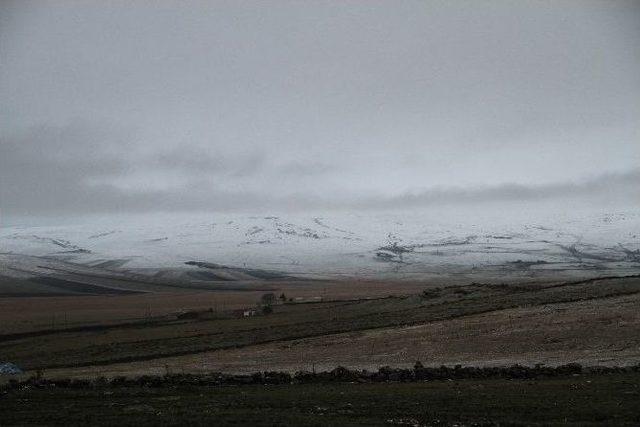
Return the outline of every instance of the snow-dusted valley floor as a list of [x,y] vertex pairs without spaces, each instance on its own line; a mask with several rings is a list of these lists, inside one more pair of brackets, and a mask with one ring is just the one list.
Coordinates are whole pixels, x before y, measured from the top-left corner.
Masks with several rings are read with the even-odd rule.
[[[20,256],[27,255],[114,271],[143,273],[157,275],[177,271],[199,281],[225,279],[209,273],[223,265],[256,277],[270,272],[308,278],[380,278],[411,279],[457,277],[469,280],[507,280],[555,277],[574,277],[635,274],[640,271],[640,213],[632,210],[620,211],[593,210],[578,212],[513,210],[509,211],[475,212],[450,210],[446,211],[423,210],[407,213],[391,212],[387,213],[270,215],[223,214],[138,216],[84,219],[75,223],[55,226],[10,225],[2,227],[0,234],[0,258],[4,275],[11,275],[11,267],[21,259],[23,272],[38,261]],[[265,270],[258,274],[250,269]]]

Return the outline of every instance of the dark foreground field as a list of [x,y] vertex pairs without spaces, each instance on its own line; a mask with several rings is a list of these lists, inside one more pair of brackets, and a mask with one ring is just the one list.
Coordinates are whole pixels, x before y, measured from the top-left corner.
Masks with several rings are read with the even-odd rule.
[[425,382],[331,382],[276,385],[209,385],[169,384],[155,385],[114,384],[90,385],[81,388],[22,386],[0,396],[0,419],[2,425],[235,425],[327,425],[334,426],[357,425],[473,426],[478,425],[640,425],[640,372],[627,372],[600,374],[575,374],[533,379],[511,379],[503,378],[483,379],[437,380]]

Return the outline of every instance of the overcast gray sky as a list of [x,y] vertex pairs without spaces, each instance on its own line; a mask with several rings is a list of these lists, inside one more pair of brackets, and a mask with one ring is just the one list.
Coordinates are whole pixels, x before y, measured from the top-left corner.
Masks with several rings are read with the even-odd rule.
[[0,209],[14,215],[79,212],[211,209],[215,210],[361,206],[374,207],[566,197],[616,193],[640,201],[640,1],[631,1],[255,1],[1,1],[0,10]]

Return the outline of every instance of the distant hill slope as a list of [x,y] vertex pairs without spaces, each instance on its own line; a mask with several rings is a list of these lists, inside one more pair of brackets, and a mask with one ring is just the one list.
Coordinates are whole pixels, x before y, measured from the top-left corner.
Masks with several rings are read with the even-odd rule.
[[[564,277],[568,278],[632,274],[640,271],[640,213],[602,211],[561,213],[550,211],[534,212],[522,211],[501,211],[490,214],[473,211],[429,211],[314,215],[260,216],[222,214],[179,216],[150,216],[86,221],[75,225],[30,227],[26,226],[5,227],[0,230],[0,251],[6,254],[36,256],[118,274],[153,277],[160,282],[169,277],[187,282],[266,280],[272,275],[335,279],[356,277],[402,279],[428,279],[454,276],[463,280],[524,280]],[[205,265],[225,266],[213,270]]]

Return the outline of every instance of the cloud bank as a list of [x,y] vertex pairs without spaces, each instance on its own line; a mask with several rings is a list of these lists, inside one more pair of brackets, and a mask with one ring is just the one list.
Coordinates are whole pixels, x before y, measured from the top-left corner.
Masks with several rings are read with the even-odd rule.
[[[32,129],[27,133],[4,139],[0,145],[0,198],[4,215],[72,214],[77,213],[168,211],[205,211],[339,209],[390,209],[503,202],[523,202],[555,200],[586,200],[594,203],[637,204],[640,199],[640,168],[621,173],[605,174],[581,181],[526,185],[512,183],[493,186],[479,185],[468,187],[437,187],[393,194],[349,190],[348,185],[321,192],[307,191],[306,182],[315,182],[338,172],[335,166],[310,159],[306,162],[280,164],[264,153],[251,153],[241,156],[227,156],[206,151],[173,148],[149,152],[134,149],[135,143],[123,133],[105,127],[77,125],[62,128],[40,127]],[[384,176],[383,170],[376,175],[377,180]]]
[[637,203],[637,170],[640,158],[640,6],[637,1],[514,1],[473,2],[405,1],[400,4],[382,1],[316,2],[281,1],[276,4],[250,1],[184,2],[34,2],[2,1],[0,7],[0,209],[11,216],[168,210],[361,209],[580,198],[593,203]]

